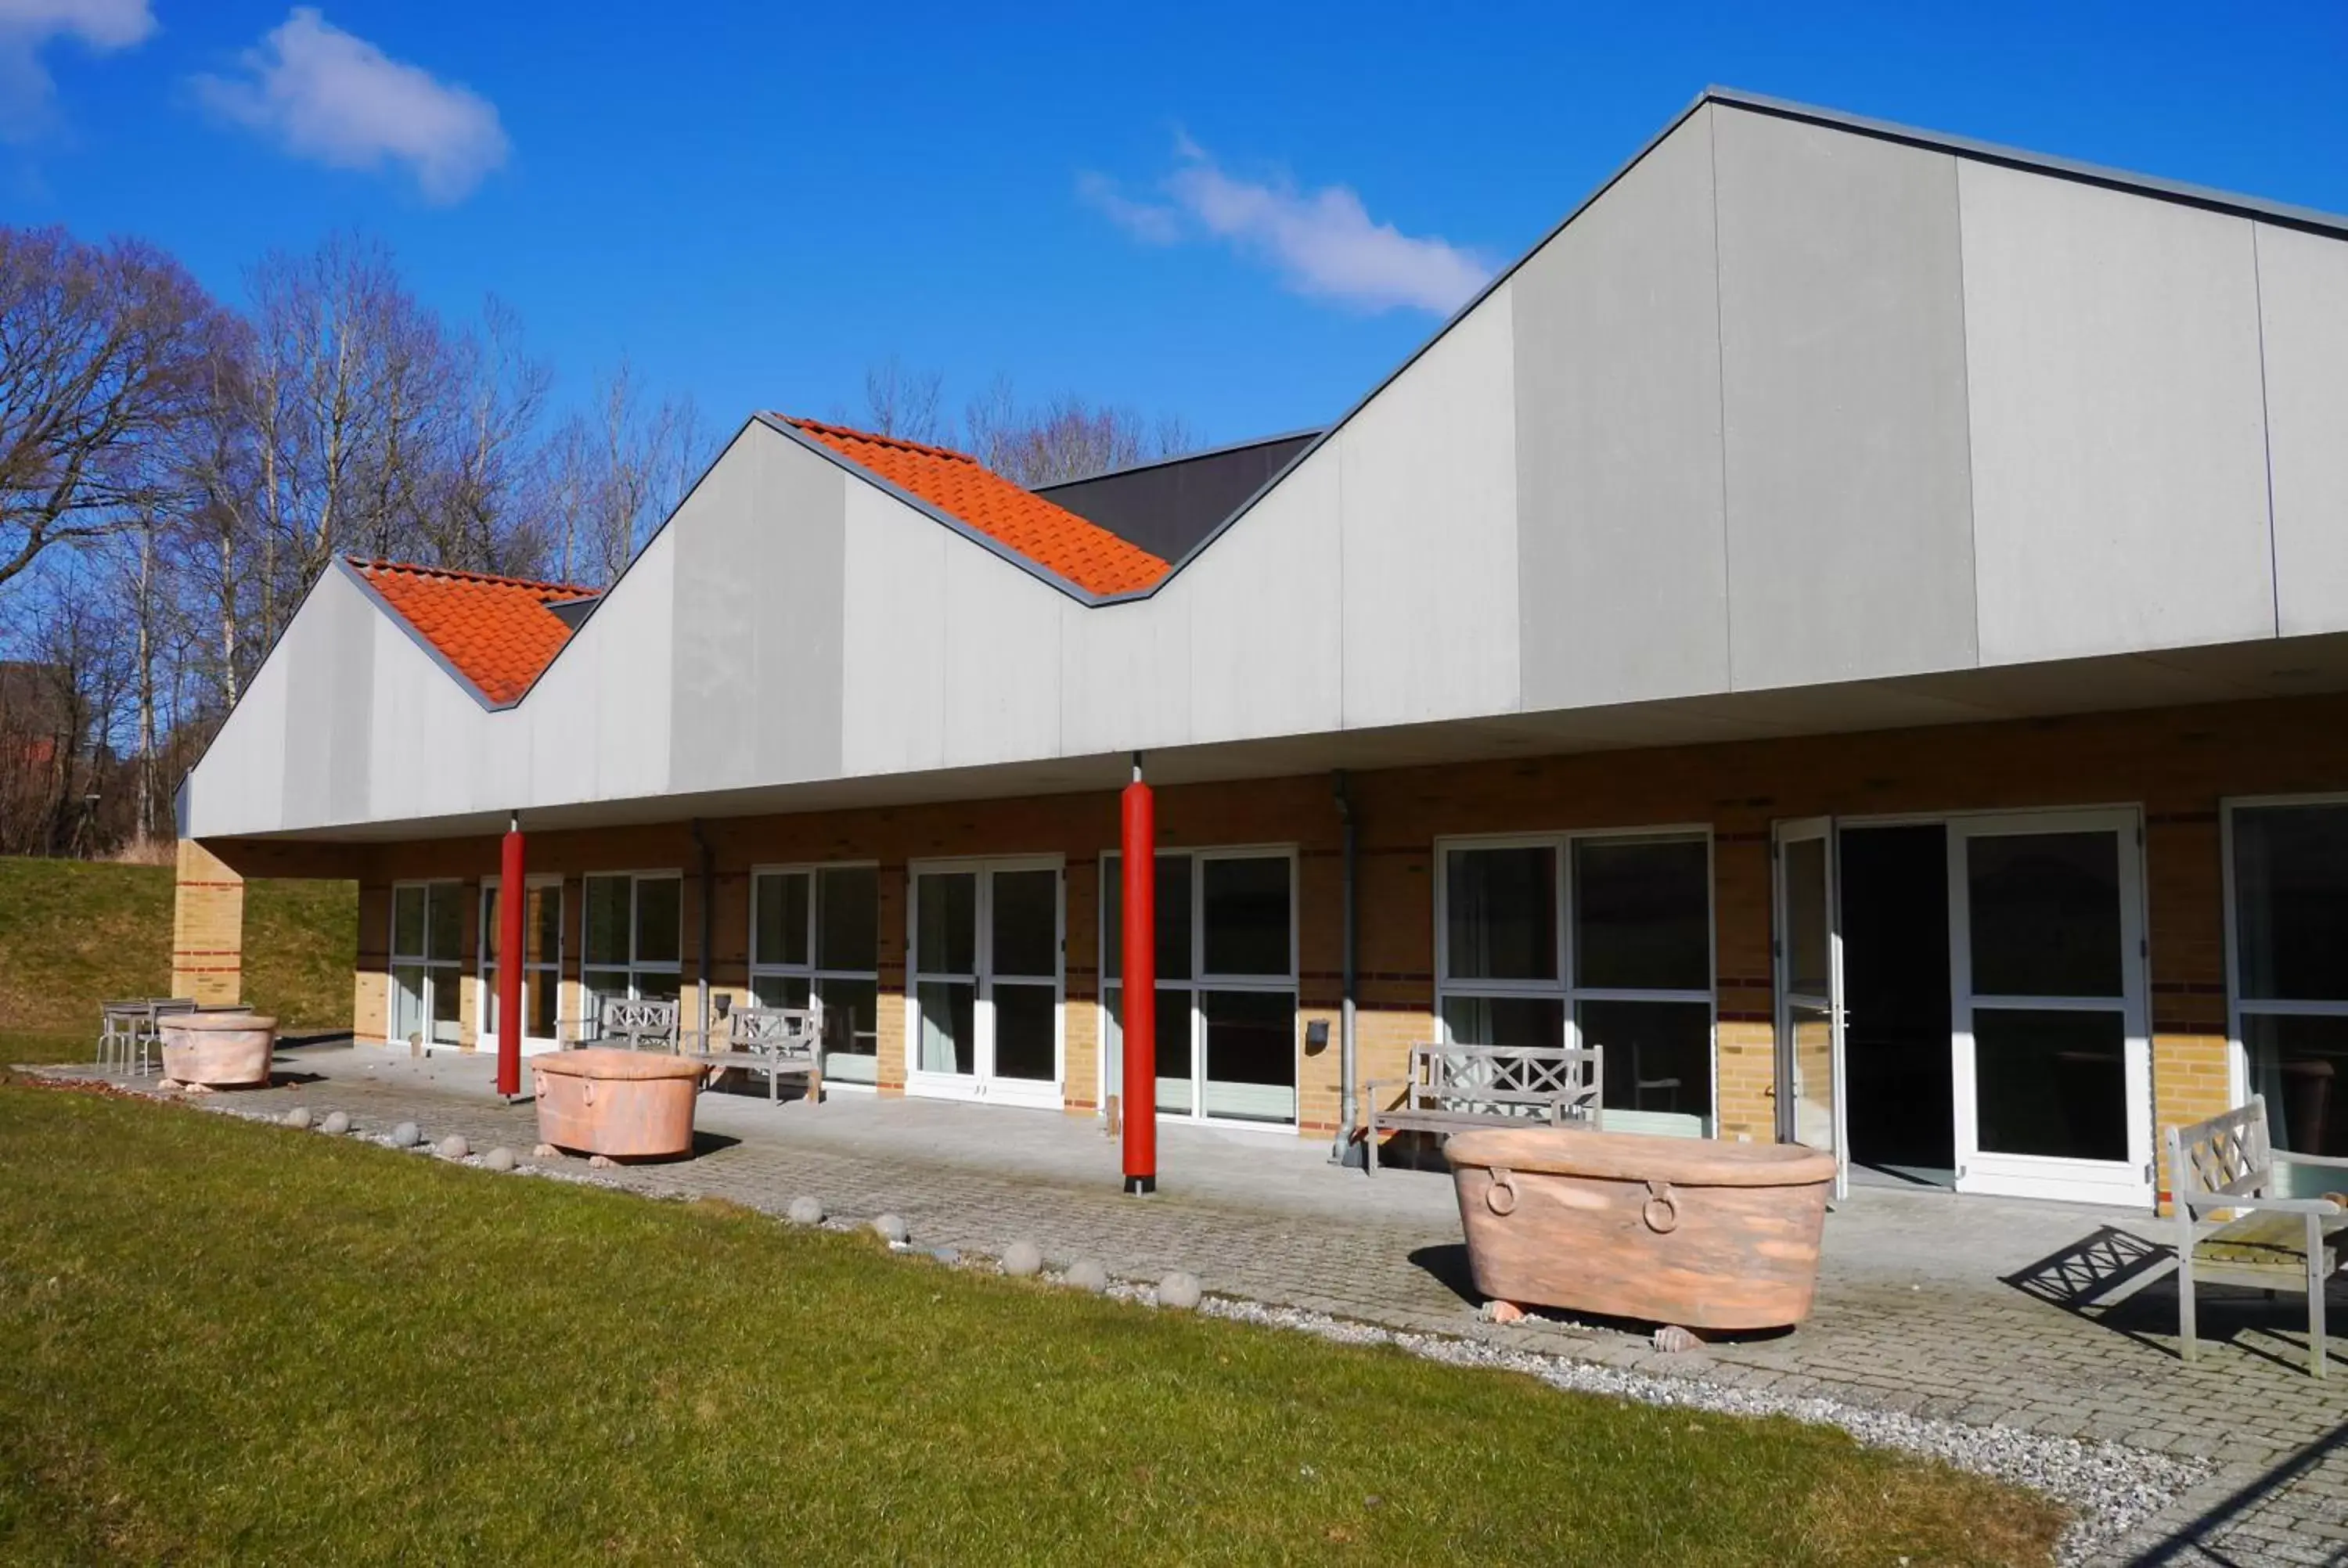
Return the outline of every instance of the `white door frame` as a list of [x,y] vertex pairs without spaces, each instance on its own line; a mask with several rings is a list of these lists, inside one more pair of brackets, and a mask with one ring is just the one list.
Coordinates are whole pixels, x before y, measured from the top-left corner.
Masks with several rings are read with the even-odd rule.
[[[1054,1109],[1063,1105],[1066,1077],[1066,881],[1061,855],[946,858],[910,861],[907,867],[905,1037],[906,1092],[911,1095]],[[994,873],[1048,870],[1055,874],[1054,1070],[1049,1081],[995,1077],[992,914]],[[924,875],[967,873],[975,876],[973,971],[968,975],[946,975],[923,969],[919,950],[919,878]],[[921,1032],[920,986],[924,979],[951,979],[974,985],[972,1074],[924,1071],[919,1065]],[[1030,982],[1035,977],[1011,977],[1014,983]]]
[[[1849,1163],[1847,1105],[1847,1013],[1839,901],[1839,862],[1836,818],[1829,816],[1779,820],[1772,825],[1773,901],[1776,922],[1773,938],[1776,1055],[1774,1079],[1777,1141],[1798,1143],[1799,1064],[1795,1050],[1794,1009],[1800,1007],[1826,1014],[1829,1031],[1831,1150],[1836,1161],[1835,1195],[1847,1195]],[[1793,990],[1792,924],[1785,853],[1787,845],[1816,840],[1823,845],[1827,930],[1828,991],[1823,997]]]
[[[525,873],[525,888],[553,887],[557,900],[556,948],[551,962],[525,966],[523,979],[525,988],[544,982],[553,986],[557,1002],[555,1012],[557,1037],[540,1037],[523,1034],[520,1052],[525,1056],[560,1050],[561,967],[563,946],[562,918],[563,880],[561,873]],[[482,877],[478,912],[477,975],[480,989],[479,1014],[485,1025],[476,1031],[476,1049],[493,1052],[499,1046],[499,1031],[485,1026],[495,999],[499,977],[489,961],[489,897],[502,886],[501,874]]]
[[[2149,1207],[2154,1198],[2150,1038],[2141,813],[2128,807],[1951,816],[1947,821],[1951,910],[1952,1071],[1958,1191]],[[2121,997],[1978,997],[1972,989],[1969,910],[1969,844],[1976,837],[2106,831],[2116,835],[2122,961]],[[1979,1149],[1978,1092],[1973,1026],[1974,1012],[1995,1008],[2116,1012],[2123,1018],[2126,1158],[2116,1162],[1985,1152]]]

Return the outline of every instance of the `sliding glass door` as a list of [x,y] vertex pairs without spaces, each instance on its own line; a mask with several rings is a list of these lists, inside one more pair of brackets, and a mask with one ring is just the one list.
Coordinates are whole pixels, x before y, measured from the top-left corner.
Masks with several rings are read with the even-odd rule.
[[908,1091],[1049,1108],[1061,1103],[1062,873],[1056,857],[925,863],[911,866]]

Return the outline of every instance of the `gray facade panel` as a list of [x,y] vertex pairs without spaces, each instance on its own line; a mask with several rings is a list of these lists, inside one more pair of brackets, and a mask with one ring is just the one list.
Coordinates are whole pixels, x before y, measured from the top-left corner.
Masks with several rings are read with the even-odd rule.
[[1533,712],[1725,690],[1728,673],[1712,163],[1708,108],[1662,143],[1532,259],[1513,278],[1521,703]]
[[1742,690],[1968,667],[1977,661],[1962,278],[1955,158],[1716,105],[1713,112],[1717,180],[1732,682]]
[[671,789],[695,791],[835,774],[840,758],[841,595],[844,569],[844,479],[837,469],[763,427],[752,427],[699,487],[678,523],[673,606],[675,655],[672,669]]
[[2348,242],[2261,224],[2256,231],[2279,631],[2286,636],[2348,630]]
[[369,814],[376,617],[365,596],[338,571],[330,569],[314,590],[316,603],[307,603],[287,631],[283,649],[286,676],[284,708],[273,721],[288,727],[283,762],[283,815],[287,821],[306,824],[363,821]]
[[1306,432],[1040,488],[1036,493],[1170,562],[1179,561],[1315,438],[1317,432]]

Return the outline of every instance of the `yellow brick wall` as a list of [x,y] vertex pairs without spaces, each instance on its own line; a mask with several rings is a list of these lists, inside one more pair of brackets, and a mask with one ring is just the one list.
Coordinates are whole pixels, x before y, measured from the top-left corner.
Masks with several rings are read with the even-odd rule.
[[181,839],[177,850],[171,969],[171,994],[208,1004],[233,1003],[242,1000],[244,878],[203,843]]
[[[1704,825],[1714,834],[1718,1132],[1763,1140],[1774,1136],[1770,826],[1777,819],[2138,804],[2145,813],[2157,1114],[2162,1124],[2221,1109],[2229,1095],[2218,820],[2223,797],[2348,788],[2348,698],[2309,698],[2011,723],[1357,773],[1353,779],[1358,847],[1360,1075],[1397,1076],[1409,1046],[1433,1037],[1433,869],[1436,840],[1448,835]],[[1118,798],[1107,793],[707,822],[719,868],[713,958],[717,984],[738,991],[747,976],[748,867],[761,864],[868,860],[880,867],[880,1082],[901,1091],[904,1076],[906,864],[930,856],[1056,854],[1067,866],[1066,1102],[1082,1112],[1098,1104],[1098,856],[1118,841]],[[1157,803],[1163,847],[1293,845],[1299,865],[1300,1037],[1314,1017],[1332,1020],[1330,1049],[1299,1058],[1300,1131],[1317,1137],[1339,1121],[1340,825],[1325,774],[1292,778],[1160,788]],[[684,823],[530,835],[531,867],[565,875],[565,976],[578,975],[579,874],[590,870],[674,866],[686,874],[686,979],[697,969],[698,853]],[[381,893],[395,877],[451,876],[475,882],[498,866],[495,837],[373,846],[363,852],[362,966],[381,973]]]

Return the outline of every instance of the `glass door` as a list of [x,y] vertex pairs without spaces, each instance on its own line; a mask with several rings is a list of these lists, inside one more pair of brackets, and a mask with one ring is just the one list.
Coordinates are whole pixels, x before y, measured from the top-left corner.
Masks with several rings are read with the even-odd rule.
[[1062,874],[1056,860],[1042,859],[915,866],[912,883],[909,1091],[1054,1108],[1061,1103]]
[[2133,810],[1955,819],[1949,827],[1958,1190],[2148,1206],[2153,1197],[2149,1047],[2137,817]]
[[[527,878],[524,911],[525,949],[521,1000],[524,1027],[520,1048],[524,1055],[561,1049],[558,1030],[562,896],[560,876]],[[482,1050],[498,1050],[502,1024],[499,996],[502,933],[499,907],[501,878],[485,878],[481,889],[479,978],[483,1027],[476,1045]]]
[[1845,1125],[1846,1016],[1834,823],[1823,817],[1778,823],[1775,827],[1776,917],[1774,948],[1776,1004],[1775,1081],[1777,1138],[1836,1154],[1838,1197],[1847,1189],[1849,1160]]

